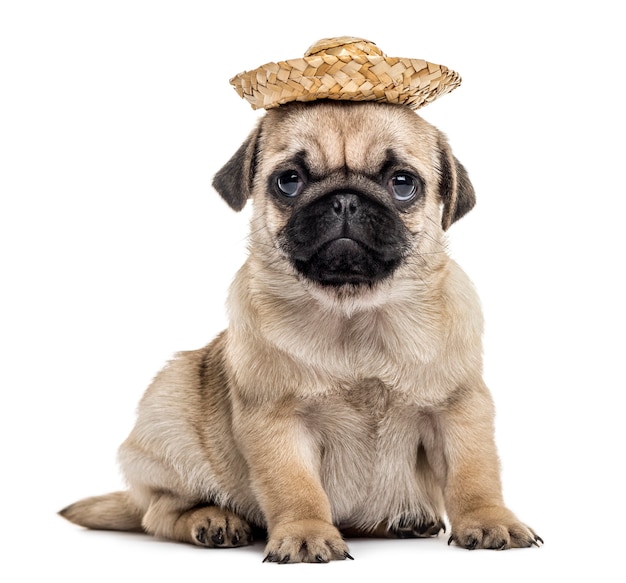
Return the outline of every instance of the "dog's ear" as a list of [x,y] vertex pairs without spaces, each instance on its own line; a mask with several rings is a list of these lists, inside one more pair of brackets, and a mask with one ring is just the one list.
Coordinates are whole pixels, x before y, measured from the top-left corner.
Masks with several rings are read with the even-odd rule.
[[456,221],[462,217],[474,207],[476,200],[475,192],[465,168],[454,156],[445,138],[440,135],[439,144],[440,166],[440,178],[439,189],[441,200],[443,204],[442,226],[445,231]]
[[251,194],[254,178],[259,138],[261,131],[260,122],[231,158],[215,175],[213,181],[213,186],[226,202],[236,211],[242,210]]

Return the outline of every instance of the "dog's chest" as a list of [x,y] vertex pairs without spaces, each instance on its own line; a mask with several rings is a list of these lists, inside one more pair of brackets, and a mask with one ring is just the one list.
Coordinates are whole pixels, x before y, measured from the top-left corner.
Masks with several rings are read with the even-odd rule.
[[409,504],[411,499],[419,496],[416,479],[418,450],[420,439],[420,413],[416,406],[408,403],[402,395],[397,395],[377,379],[364,379],[360,383],[342,388],[337,393],[315,402],[307,415],[307,422],[321,450],[321,477],[332,507],[335,519],[339,522],[364,522],[370,525],[386,519],[393,508],[401,508]]

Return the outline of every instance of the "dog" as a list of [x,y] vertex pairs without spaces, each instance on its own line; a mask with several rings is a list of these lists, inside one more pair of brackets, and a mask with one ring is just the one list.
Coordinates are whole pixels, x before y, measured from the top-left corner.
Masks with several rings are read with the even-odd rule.
[[351,558],[344,536],[433,537],[450,527],[449,542],[468,549],[502,549],[537,546],[544,541],[504,505],[495,443],[493,402],[481,376],[482,313],[476,293],[466,274],[446,253],[445,231],[475,206],[475,193],[465,168],[454,156],[444,135],[406,106],[383,103],[321,100],[305,104],[295,102],[268,110],[242,145],[214,178],[214,188],[236,212],[253,199],[248,258],[235,277],[228,299],[229,326],[205,348],[178,354],[155,379],[140,402],[136,424],[118,453],[128,490],[81,500],[59,512],[68,520],[92,529],[136,530],[205,547],[235,547],[251,543],[255,528],[268,533],[264,562],[322,562]]

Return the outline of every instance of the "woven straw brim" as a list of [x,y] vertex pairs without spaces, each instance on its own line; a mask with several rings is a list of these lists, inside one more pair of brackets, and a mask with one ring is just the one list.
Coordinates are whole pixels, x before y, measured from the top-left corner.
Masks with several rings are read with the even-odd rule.
[[320,54],[301,58],[269,63],[254,70],[241,73],[229,80],[240,96],[248,101],[254,109],[269,109],[291,101],[309,101],[321,99],[364,101],[381,101],[405,105],[415,110],[458,87],[461,82],[460,75],[444,66],[417,59],[397,58],[375,55],[344,55]]

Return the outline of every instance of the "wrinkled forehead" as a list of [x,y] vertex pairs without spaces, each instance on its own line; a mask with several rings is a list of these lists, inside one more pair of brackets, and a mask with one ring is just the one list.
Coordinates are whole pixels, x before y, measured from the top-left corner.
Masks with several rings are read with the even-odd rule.
[[405,161],[425,173],[436,163],[438,138],[436,129],[406,107],[366,103],[351,104],[322,102],[314,104],[297,104],[283,109],[271,110],[264,121],[262,139],[263,164],[272,168],[306,152],[307,163],[313,172],[322,174],[329,171],[344,168],[357,172],[368,173],[384,164],[391,152],[396,159]]

